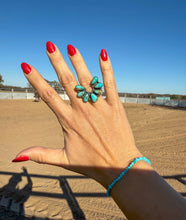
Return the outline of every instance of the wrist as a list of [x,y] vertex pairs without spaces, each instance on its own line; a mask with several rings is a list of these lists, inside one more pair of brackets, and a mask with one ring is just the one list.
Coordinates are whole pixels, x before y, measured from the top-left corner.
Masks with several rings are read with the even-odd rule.
[[[109,166],[109,167],[101,169],[101,175],[102,179],[97,181],[99,182],[107,189],[108,187],[113,181],[114,180],[120,176],[121,174],[129,165],[135,159],[144,156],[138,151],[134,153],[132,153],[131,152],[130,157],[127,157],[129,158],[122,161],[113,163],[114,164]],[[150,166],[147,162],[143,161],[138,161],[138,162],[134,164],[135,165],[130,168],[132,169],[136,168],[137,169],[145,169]]]
[[145,157],[140,157],[136,158],[132,161],[130,163],[120,174],[117,178],[116,177],[108,187],[107,190],[107,196],[110,196],[110,192],[112,189],[117,183],[118,182],[123,178],[124,178],[124,177],[127,173],[134,165],[140,161],[144,161],[148,163],[150,166],[151,164],[151,162]]
[[[129,194],[133,194],[137,185],[140,185],[139,179],[141,182],[141,174],[145,173],[149,173],[150,171],[154,171],[154,170],[150,164],[146,161],[142,160],[140,160],[134,164],[119,181],[113,186],[111,192],[110,190],[110,194],[113,198],[114,196],[120,194],[120,192],[128,192]],[[118,177],[122,174],[121,173],[127,168],[124,168],[121,172]]]

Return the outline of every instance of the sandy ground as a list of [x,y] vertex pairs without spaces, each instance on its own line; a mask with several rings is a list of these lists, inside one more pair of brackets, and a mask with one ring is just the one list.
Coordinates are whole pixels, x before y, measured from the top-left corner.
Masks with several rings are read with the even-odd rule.
[[[37,103],[32,100],[0,100],[0,171],[1,205],[3,205],[2,199],[8,198],[9,203],[6,208],[12,209],[27,216],[34,216],[41,219],[126,219],[123,215],[112,199],[106,197],[105,189],[93,180],[85,178],[78,174],[57,167],[45,165],[40,165],[32,162],[18,163],[12,163],[11,161],[19,151],[27,147],[37,145],[51,147],[63,147],[63,137],[60,125],[52,112],[42,101]],[[161,107],[139,104],[125,104],[126,111],[133,130],[137,145],[144,155],[150,159],[154,168],[163,176],[167,182],[186,197],[186,110]],[[19,208],[15,205],[18,200]]]

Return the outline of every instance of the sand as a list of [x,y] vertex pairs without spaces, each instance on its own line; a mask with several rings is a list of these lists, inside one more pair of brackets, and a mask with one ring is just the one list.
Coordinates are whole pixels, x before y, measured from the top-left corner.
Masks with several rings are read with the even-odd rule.
[[[51,110],[42,101],[37,103],[32,100],[0,100],[0,200],[0,205],[25,216],[35,217],[41,219],[126,219],[120,210],[111,198],[107,198],[103,187],[93,180],[85,178],[80,175],[55,166],[43,165],[37,164],[29,161],[22,163],[12,163],[11,161],[19,151],[30,146],[37,145],[58,148],[63,147],[63,136],[60,125]],[[186,110],[169,108],[139,104],[125,104],[126,111],[133,130],[137,145],[144,155],[151,160],[153,166],[165,179],[168,183],[184,196],[186,196]]]

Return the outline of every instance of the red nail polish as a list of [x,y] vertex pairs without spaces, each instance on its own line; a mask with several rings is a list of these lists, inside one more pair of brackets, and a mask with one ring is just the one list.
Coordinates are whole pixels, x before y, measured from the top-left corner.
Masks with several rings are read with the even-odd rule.
[[25,74],[29,74],[31,71],[31,67],[26,63],[22,63],[21,66],[22,69]]
[[107,61],[108,57],[107,53],[105,49],[102,49],[101,52],[101,54],[100,54],[103,61]]
[[68,52],[70,55],[71,56],[75,55],[76,54],[76,50],[72,45],[68,45],[67,48]]
[[29,160],[29,157],[27,156],[20,156],[11,161],[14,162],[21,162]]
[[47,50],[49,53],[54,53],[56,49],[54,44],[52,42],[48,41],[46,44]]

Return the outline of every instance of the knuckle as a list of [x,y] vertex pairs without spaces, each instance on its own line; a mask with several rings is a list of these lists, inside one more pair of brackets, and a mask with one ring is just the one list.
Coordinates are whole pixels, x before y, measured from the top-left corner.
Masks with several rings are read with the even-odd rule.
[[60,79],[60,81],[62,85],[64,88],[73,82],[74,82],[74,79],[72,75],[67,73],[63,75]]
[[110,79],[110,80],[105,81],[104,83],[104,87],[107,88],[114,90],[115,90],[115,82],[114,81]]
[[42,90],[41,96],[43,100],[47,103],[51,102],[52,98],[53,99],[56,94],[55,90],[52,88],[49,88],[45,89],[43,92]]

